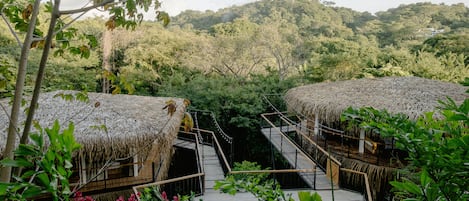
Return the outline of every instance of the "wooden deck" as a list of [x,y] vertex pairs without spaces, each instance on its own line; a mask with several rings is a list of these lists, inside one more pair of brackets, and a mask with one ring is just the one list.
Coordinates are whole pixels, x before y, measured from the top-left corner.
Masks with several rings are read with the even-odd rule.
[[[361,154],[358,151],[358,140],[341,139],[340,136],[331,136],[325,135],[324,137],[319,135],[310,137],[316,143],[325,150],[329,150],[333,154],[348,158],[358,160],[370,164],[386,167],[390,167],[399,168],[403,166],[401,165],[407,161],[403,160],[406,156],[401,153],[402,152],[395,151],[394,156],[391,152],[391,150],[384,150],[380,148],[378,149],[377,153],[372,153],[367,149],[365,149],[365,153]],[[395,162],[398,158],[400,159],[399,163]]]

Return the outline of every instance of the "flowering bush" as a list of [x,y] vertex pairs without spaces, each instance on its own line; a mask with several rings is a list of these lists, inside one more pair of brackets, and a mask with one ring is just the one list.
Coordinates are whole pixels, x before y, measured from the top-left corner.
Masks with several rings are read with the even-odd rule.
[[[92,197],[88,196],[83,197],[83,196],[82,192],[77,192],[74,194],[73,201],[95,201]],[[126,200],[129,201],[138,201],[137,195],[133,194],[131,194],[131,196]],[[115,200],[118,201],[126,201],[124,197],[125,196],[120,196]],[[141,195],[139,191],[138,196],[140,196]]]
[[82,192],[77,192],[74,194],[73,201],[94,201],[94,199],[92,197],[88,196],[83,197],[83,196]]
[[[127,201],[138,201],[138,197],[142,201],[192,201],[195,195],[193,193],[189,196],[185,195],[186,196],[179,196],[181,195],[173,196],[173,200],[169,200],[168,197],[167,193],[164,191],[160,193],[158,188],[157,187],[153,188],[146,188],[144,191],[143,196],[139,191],[137,195],[133,194],[131,194]],[[88,196],[83,197],[83,196],[82,192],[76,192],[73,197],[72,201],[95,201],[92,197]],[[124,196],[120,196],[115,200],[118,201],[126,201]]]

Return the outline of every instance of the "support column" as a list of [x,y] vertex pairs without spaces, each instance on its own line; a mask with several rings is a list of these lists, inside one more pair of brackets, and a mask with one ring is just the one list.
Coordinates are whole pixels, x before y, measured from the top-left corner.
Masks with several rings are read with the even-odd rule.
[[317,114],[315,114],[314,129],[314,135],[316,135],[316,137],[319,133],[319,119]]
[[[133,176],[136,177],[138,176],[139,172],[139,166],[138,155],[137,153],[134,157],[133,155]],[[135,153],[134,151],[133,153]]]
[[79,164],[80,170],[80,183],[83,184],[87,182],[87,177],[86,164],[85,157],[82,155],[80,155],[80,166]]
[[362,129],[360,129],[359,147],[359,153],[362,154],[364,153],[364,149],[365,137],[365,131],[362,127]]

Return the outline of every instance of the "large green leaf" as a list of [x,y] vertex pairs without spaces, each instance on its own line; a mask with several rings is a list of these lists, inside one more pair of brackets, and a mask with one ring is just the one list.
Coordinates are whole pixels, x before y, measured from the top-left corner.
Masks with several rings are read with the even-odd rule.
[[15,156],[18,157],[36,156],[39,154],[39,151],[36,146],[35,146],[28,144],[20,144],[16,150],[15,151]]
[[312,199],[310,195],[310,192],[302,191],[300,192],[298,192],[298,196],[300,201],[312,201]]
[[408,181],[401,182],[395,181],[391,181],[390,184],[395,188],[400,191],[408,192],[415,195],[419,196],[423,194],[422,191],[418,185],[412,182]]
[[1,197],[1,196],[6,194],[7,191],[11,185],[10,183],[0,183],[0,199]]
[[38,174],[37,177],[42,183],[42,184],[47,185],[51,184],[50,183],[50,180],[48,175],[47,174],[43,172],[43,173]]
[[322,199],[320,195],[316,192],[312,193],[305,191],[300,191],[299,193],[298,191],[298,196],[300,201],[322,201]]
[[30,198],[37,196],[43,193],[45,193],[45,191],[43,191],[43,189],[38,186],[32,185],[30,186],[24,191],[23,190],[22,196],[27,199]]
[[32,167],[34,164],[31,162],[24,159],[19,158],[19,159],[14,160],[10,159],[6,158],[8,159],[2,159],[4,160],[0,161],[0,164],[4,166],[17,167]]

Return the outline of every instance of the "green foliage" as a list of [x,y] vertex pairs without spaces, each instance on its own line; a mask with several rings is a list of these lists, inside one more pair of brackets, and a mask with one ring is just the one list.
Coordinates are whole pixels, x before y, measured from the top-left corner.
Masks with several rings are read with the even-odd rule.
[[300,201],[322,201],[322,198],[320,196],[317,192],[311,193],[310,192],[300,191],[299,193],[298,191],[298,196]]
[[187,70],[178,68],[174,68],[161,75],[161,84],[156,94],[157,96],[178,97],[183,97],[191,100],[191,106],[196,107],[197,109],[213,111],[222,128],[229,134],[234,136],[236,148],[235,157],[240,158],[237,160],[265,161],[265,155],[269,154],[269,150],[258,145],[265,142],[260,134],[260,122],[259,115],[269,111],[270,107],[262,98],[262,94],[281,94],[291,87],[298,85],[301,80],[290,78],[280,81],[275,71],[267,75],[253,75],[249,78],[230,76],[205,75],[200,72]]
[[54,95],[54,98],[59,97],[66,101],[74,101],[74,100],[86,103],[89,103],[89,97],[87,92],[85,91],[81,92],[80,92],[73,94],[69,93],[65,93],[61,92],[62,93],[56,93],[58,94]]
[[[142,201],[169,201],[168,195],[167,195],[165,191],[161,192],[158,186],[153,187],[145,188],[139,197],[139,200]],[[178,195],[176,196],[178,201],[193,201],[194,199],[195,195],[192,191],[191,195],[182,195],[184,196]],[[176,199],[172,200],[175,201],[176,201]]]
[[16,77],[16,73],[15,68],[9,59],[5,58],[4,59],[4,55],[0,55],[0,99],[3,98],[12,96],[12,95],[14,88]]
[[[20,144],[15,151],[15,159],[5,159],[0,162],[1,166],[7,166],[19,168],[23,168],[24,170],[21,176],[14,177],[15,181],[8,183],[0,183],[0,199],[5,200],[25,200],[33,198],[41,194],[47,193],[51,195],[53,200],[67,200],[72,193],[68,180],[72,174],[72,159],[73,153],[80,148],[80,144],[77,143],[73,135],[74,125],[70,124],[67,128],[61,129],[59,124],[56,120],[52,128],[43,128],[36,124],[36,129],[40,132],[30,135],[31,144]],[[48,138],[47,142],[44,138],[46,134]]]
[[[342,116],[342,121],[348,121],[351,126],[358,126],[382,135],[384,137],[392,137],[396,139],[398,148],[407,151],[410,164],[408,168],[413,174],[405,176],[404,181],[391,183],[401,195],[412,199],[407,200],[468,200],[467,188],[469,185],[469,151],[467,148],[469,144],[469,98],[459,105],[449,98],[447,101],[441,101],[440,115],[444,118],[436,118],[437,113],[429,112],[414,121],[409,120],[405,115],[399,114],[395,115],[391,114],[386,111],[381,111],[371,108],[349,109],[344,112]],[[414,175],[421,179],[417,182]]]
[[[256,173],[254,174],[244,173],[242,174],[232,174],[227,177],[222,181],[216,181],[215,184],[214,189],[228,194],[233,195],[240,191],[246,191],[252,193],[260,201],[270,200],[287,201],[295,201],[290,195],[285,195],[281,189],[279,184],[275,182],[275,180],[267,178],[269,174],[267,173]],[[260,165],[255,162],[244,161],[241,163],[235,163],[233,171],[254,170],[262,170]],[[313,193],[305,192],[298,192],[298,196],[300,201],[323,201],[317,192]]]
[[428,39],[423,42],[424,43],[416,48],[422,51],[434,53],[436,57],[441,57],[450,53],[458,55],[464,55],[465,58],[464,61],[465,66],[469,65],[469,34],[449,34],[447,35],[438,35],[434,37]]
[[[252,170],[262,170],[262,167],[255,162],[245,161],[240,162],[242,163],[236,162],[235,161],[234,166],[232,169],[233,171]],[[233,176],[235,180],[254,180],[265,181],[269,175],[270,174],[265,173],[262,173],[258,174],[235,174],[231,175]]]
[[[246,191],[252,193],[259,201],[266,200],[274,200],[293,201],[291,195],[285,196],[284,192],[281,189],[279,184],[272,179],[266,179],[267,174],[255,175],[249,175],[245,174],[236,176],[236,175],[230,175],[225,178],[225,180],[215,182],[214,190],[219,190],[224,193],[228,193],[234,195],[239,191]],[[236,163],[234,169],[239,170],[254,170],[252,168],[258,169],[261,167],[254,162],[249,162],[245,161],[242,163]]]
[[[121,26],[137,31],[132,33],[118,29],[114,30],[115,38],[112,43],[115,54],[111,60],[113,66],[112,73],[116,76],[114,86],[115,92],[155,95],[164,80],[163,75],[167,69],[186,68],[201,70],[204,74],[214,74],[245,77],[251,74],[269,74],[265,67],[275,68],[280,78],[301,75],[309,81],[341,80],[368,77],[395,76],[417,76],[454,82],[462,81],[463,78],[469,76],[467,50],[467,8],[459,4],[450,6],[425,3],[407,5],[381,13],[376,16],[347,9],[327,6],[316,2],[300,0],[291,2],[275,1],[259,1],[241,6],[235,6],[215,12],[186,11],[173,18],[170,27],[166,29],[160,24],[142,22],[141,29],[135,26],[141,22],[138,11],[133,7],[140,7],[144,11],[150,6],[141,1],[134,1],[108,5],[103,8],[113,14],[109,19],[94,18],[76,22],[65,30],[59,29],[68,23],[64,20],[58,22],[55,48],[55,55],[62,55],[65,61],[52,58],[51,65],[55,70],[47,70],[45,82],[46,90],[65,89],[97,89],[102,72],[98,70],[102,63],[93,51],[103,31],[102,24],[106,24],[109,29]],[[30,74],[34,73],[38,62],[32,58]],[[16,13],[20,14],[27,4],[15,2],[19,9]],[[159,13],[162,21],[167,22],[163,13]],[[1,47],[0,51],[12,51],[7,47]],[[34,79],[30,78],[26,81],[30,86]],[[47,17],[41,17],[40,22],[48,21]],[[444,30],[435,34],[432,30]],[[70,52],[80,56],[72,57]],[[41,31],[45,27],[40,24]]]
[[401,182],[395,181],[390,182],[396,191],[396,198],[416,197],[414,198],[409,198],[404,200],[446,200],[439,191],[438,187],[431,178],[426,171],[427,170],[423,170],[419,173],[420,177],[419,183],[415,183],[410,180],[405,180]]

